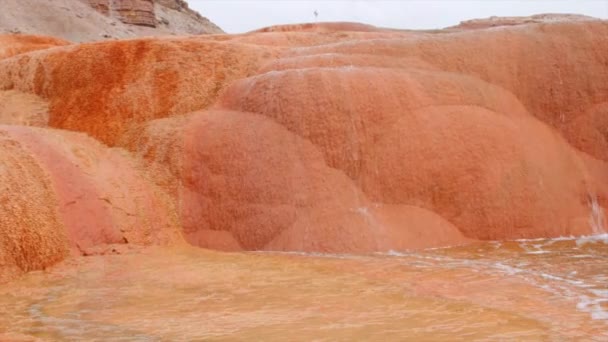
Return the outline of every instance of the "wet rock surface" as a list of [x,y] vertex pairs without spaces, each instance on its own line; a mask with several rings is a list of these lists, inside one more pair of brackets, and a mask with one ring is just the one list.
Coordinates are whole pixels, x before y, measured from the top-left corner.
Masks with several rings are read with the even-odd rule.
[[[563,20],[493,28],[435,33],[381,29],[353,23],[287,25],[244,34],[142,39],[67,45],[61,41],[23,36],[0,39],[6,57],[0,60],[0,111],[2,143],[4,198],[0,203],[3,230],[1,268],[7,279],[26,271],[42,269],[72,254],[113,254],[105,245],[178,245],[186,241],[195,246],[229,251],[250,250],[361,253],[466,244],[473,241],[586,235],[605,231],[604,209],[608,199],[607,135],[603,133],[608,75],[608,25],[605,21]],[[31,100],[32,106],[15,106],[15,98]]]

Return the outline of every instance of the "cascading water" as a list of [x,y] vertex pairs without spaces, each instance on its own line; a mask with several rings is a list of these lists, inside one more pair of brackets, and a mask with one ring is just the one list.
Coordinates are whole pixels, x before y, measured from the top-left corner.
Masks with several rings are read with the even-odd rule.
[[606,233],[605,224],[604,209],[599,205],[597,197],[593,195],[589,194],[589,202],[590,210],[589,223],[592,229],[593,235],[597,235],[601,234]]

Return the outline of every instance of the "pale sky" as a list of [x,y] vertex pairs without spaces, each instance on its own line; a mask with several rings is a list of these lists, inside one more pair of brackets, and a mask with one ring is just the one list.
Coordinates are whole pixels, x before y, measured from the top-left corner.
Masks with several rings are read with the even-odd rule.
[[325,1],[319,0],[315,1],[293,0],[284,1],[230,0],[188,0],[190,7],[198,11],[229,33],[240,33],[272,25],[315,21],[314,10],[318,11],[318,21],[355,21],[385,27],[409,29],[426,29],[441,28],[457,24],[463,20],[496,16],[528,15],[542,13],[575,13],[608,19],[608,0],[487,0],[465,1],[454,0],[400,1],[367,1],[357,0]]

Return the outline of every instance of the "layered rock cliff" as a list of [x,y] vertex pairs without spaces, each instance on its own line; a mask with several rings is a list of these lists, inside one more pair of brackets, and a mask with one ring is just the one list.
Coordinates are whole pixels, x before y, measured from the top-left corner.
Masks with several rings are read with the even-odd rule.
[[154,1],[152,0],[86,0],[96,10],[105,15],[114,16],[124,23],[127,24],[154,27],[156,27],[156,17],[154,5]]
[[151,27],[162,27],[169,30],[176,29],[180,32],[192,34],[222,33],[221,29],[202,16],[197,12],[190,9],[187,2],[182,0],[82,0],[87,2],[95,9],[99,12],[107,16],[114,17],[126,24]]
[[203,34],[222,33],[221,29],[198,13],[189,9],[184,1],[122,0],[56,0],[50,1],[28,0],[3,0],[0,15],[0,33],[17,33],[38,35],[42,34],[51,35],[75,42],[80,42],[113,39],[131,38],[141,36]]
[[[451,245],[480,240],[550,237],[606,232],[605,209],[608,205],[608,139],[607,130],[608,23],[600,20],[561,21],[509,25],[499,29],[451,30],[438,34],[394,31],[347,23],[279,26],[247,34],[129,40],[65,46],[62,41],[31,39],[0,39],[6,53],[0,64],[0,92],[11,115],[0,113],[0,133],[1,179],[7,190],[0,193],[1,268],[12,274],[44,267],[66,256],[105,243],[174,244],[184,239],[195,246],[227,250],[268,250],[358,253]],[[37,107],[15,106],[18,98],[30,99]],[[45,105],[39,121],[32,110]],[[13,115],[18,111],[34,114]]]

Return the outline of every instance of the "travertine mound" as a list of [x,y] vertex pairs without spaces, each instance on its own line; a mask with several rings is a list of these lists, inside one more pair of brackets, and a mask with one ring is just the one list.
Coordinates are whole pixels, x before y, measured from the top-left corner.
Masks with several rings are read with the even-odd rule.
[[237,112],[212,111],[193,114],[189,116],[153,121],[127,135],[124,143],[137,152],[148,161],[150,169],[157,170],[157,177],[176,198],[179,205],[183,228],[189,242],[204,248],[229,249],[343,252],[351,251],[366,252],[371,251],[441,246],[447,243],[464,243],[468,241],[454,226],[432,212],[411,206],[389,205],[371,202],[345,174],[326,165],[321,154],[310,142],[292,133],[272,120],[257,114]]
[[[12,126],[2,128],[7,146],[5,175],[10,193],[18,191],[19,176],[28,179],[17,201],[22,207],[1,206],[9,220],[31,217],[32,224],[18,227],[23,232],[1,241],[8,246],[16,235],[33,237],[34,224],[43,228],[30,245],[49,239],[48,246],[24,259],[13,243],[10,254],[1,256],[7,270],[37,269],[62,258],[71,245],[89,247],[126,240],[143,244],[173,243],[183,237],[193,245],[224,250],[271,250],[357,253],[461,244],[480,239],[513,239],[601,233],[606,231],[605,208],[608,204],[607,100],[608,96],[608,22],[582,20],[525,23],[496,29],[449,30],[442,33],[402,32],[344,23],[292,25],[233,36],[145,39],[66,46],[20,54],[0,60],[0,119],[9,124],[33,125],[35,106],[19,108],[19,98],[48,106],[48,126],[82,132],[110,146],[121,146],[131,153],[112,149],[76,133]],[[82,201],[66,207],[79,194],[85,194]],[[5,221],[3,228],[20,222]]]
[[[436,71],[347,68],[310,68],[273,72],[236,82],[225,93],[219,103],[226,108],[259,113],[271,118],[289,130],[310,141],[320,149],[329,166],[342,171],[357,183],[364,192],[376,202],[419,206],[438,212],[472,238],[485,239],[570,235],[584,232],[589,227],[576,225],[570,221],[588,215],[587,193],[596,191],[589,188],[584,164],[563,140],[542,123],[530,116],[516,98],[502,89],[468,76]],[[314,93],[301,90],[314,89]]]
[[0,281],[26,271],[44,268],[60,260],[70,253],[83,254],[90,248],[103,244],[110,244],[163,245],[180,243],[181,238],[172,204],[165,195],[150,182],[145,174],[125,152],[109,149],[83,134],[19,126],[0,126],[0,183],[3,188],[0,197]]
[[37,50],[41,50],[59,46],[69,45],[69,42],[61,39],[46,36],[26,35],[7,34],[5,35],[0,35],[0,60],[24,53]]
[[504,17],[496,16],[480,19],[474,19],[461,22],[460,24],[447,29],[482,29],[494,27],[523,25],[527,24],[546,23],[582,21],[598,20],[595,18],[583,15],[551,13],[545,13],[547,14],[542,14],[523,17]]
[[323,54],[281,58],[273,60],[260,69],[260,74],[275,71],[283,71],[293,69],[322,68],[361,67],[387,68],[389,70],[398,69],[438,70],[435,66],[416,57],[410,58],[406,57],[404,58],[380,56],[376,56],[367,54],[352,54],[326,53]]
[[[588,131],[574,131],[570,128],[583,117],[591,115],[592,109],[606,102],[608,91],[604,81],[608,76],[608,22],[595,20],[524,25],[506,28],[434,35],[421,35],[414,39],[376,39],[351,41],[294,49],[291,57],[325,54],[370,54],[380,57],[403,58],[418,58],[446,72],[474,77],[509,91],[524,105],[530,114],[553,127],[572,143],[592,133]],[[583,152],[594,153],[590,149]]]
[[304,32],[344,32],[348,31],[359,32],[370,32],[383,31],[375,26],[351,22],[329,22],[327,23],[313,23],[293,24],[272,26],[256,30],[252,32]]
[[0,89],[14,89],[24,92],[32,92],[48,100],[50,104],[49,124],[56,128],[85,132],[107,144],[114,145],[117,138],[133,124],[149,120],[193,111],[205,108],[212,104],[220,92],[229,82],[250,75],[273,54],[273,50],[249,45],[193,38],[189,39],[166,38],[162,39],[147,39],[87,44],[40,52],[34,55],[24,55],[0,62]]
[[48,102],[38,96],[30,93],[26,93],[13,90],[0,91],[0,125],[21,125],[28,126],[47,127],[49,118],[48,109]]

